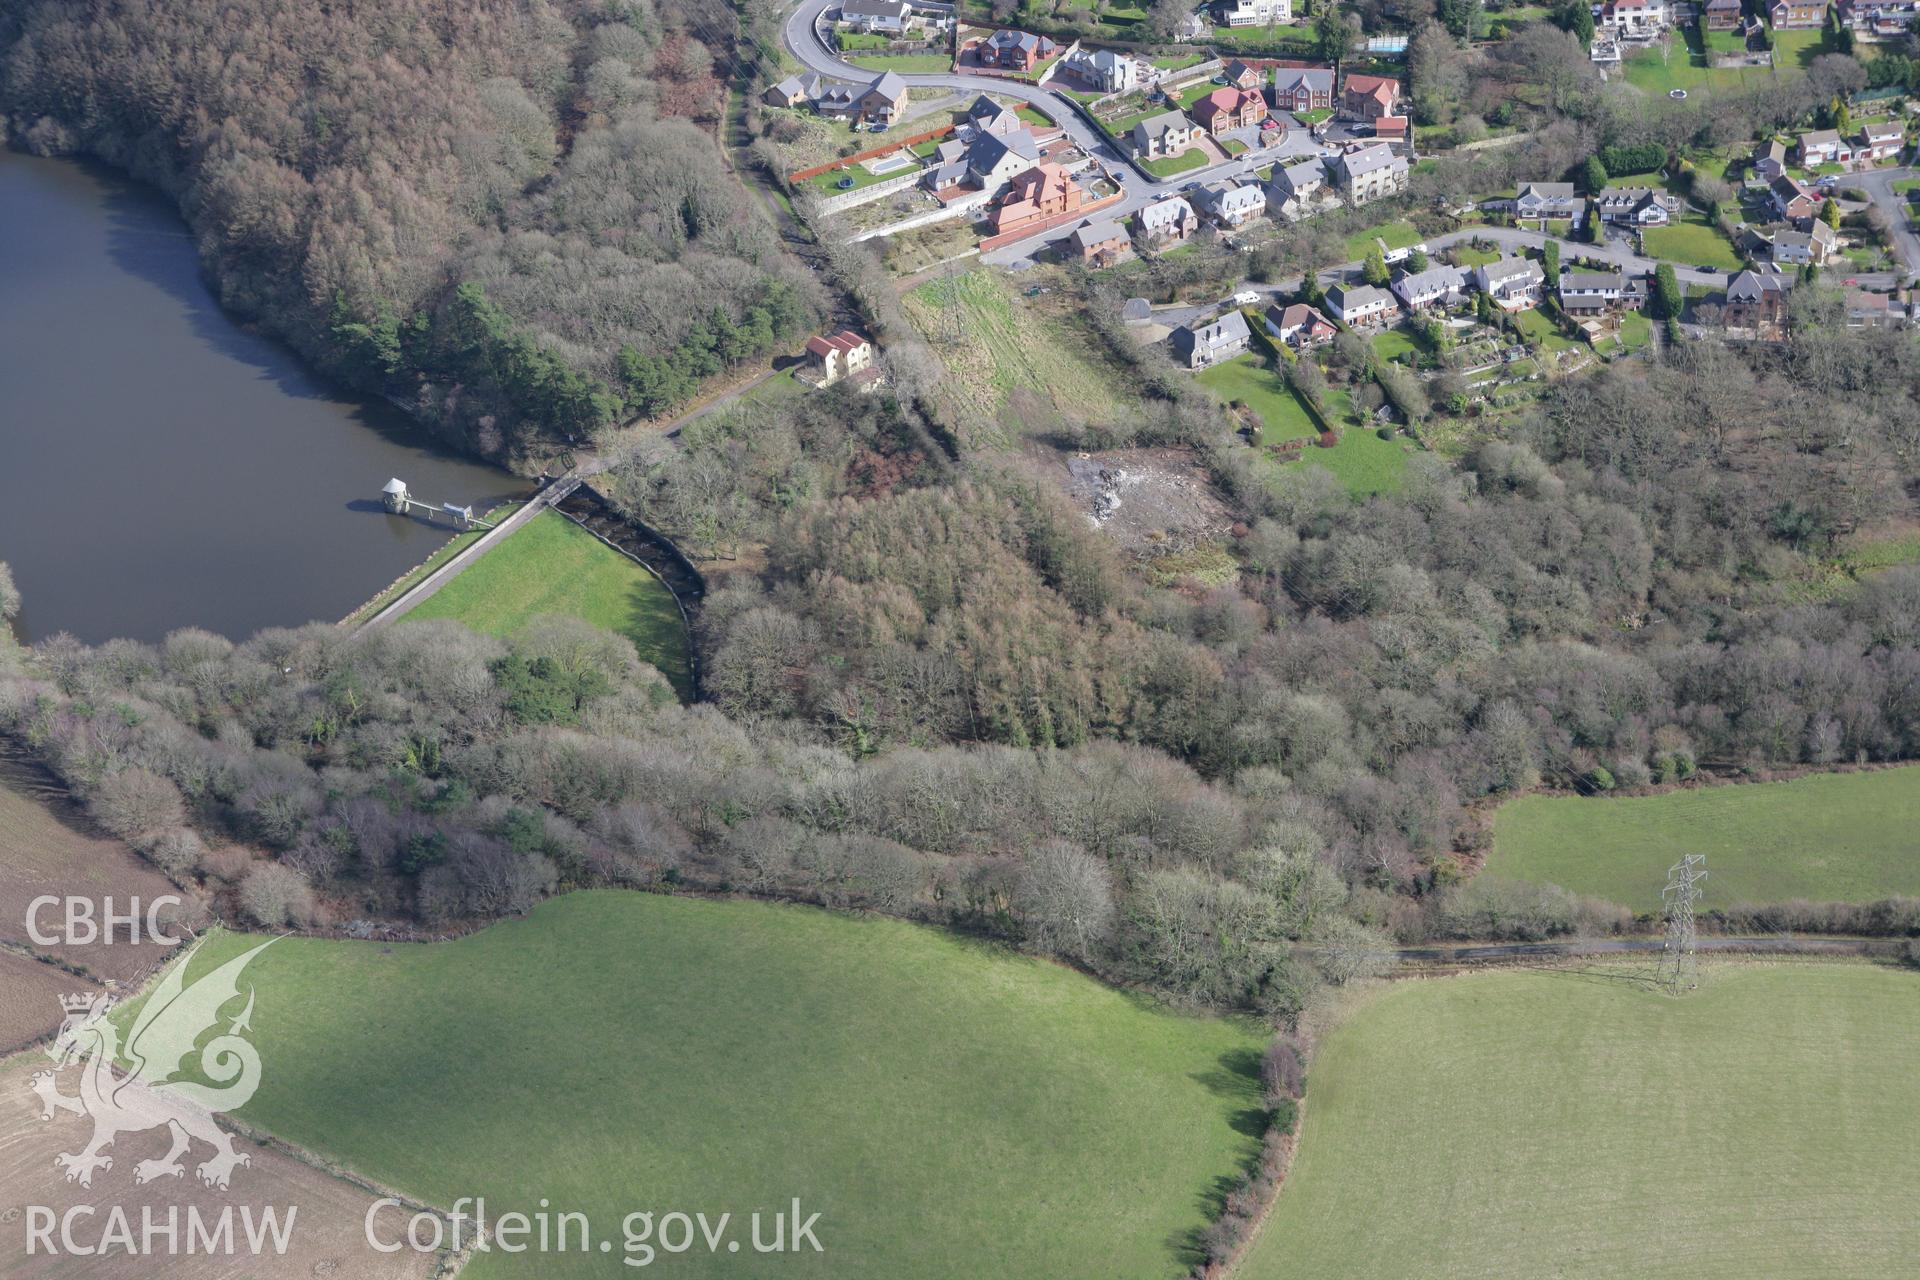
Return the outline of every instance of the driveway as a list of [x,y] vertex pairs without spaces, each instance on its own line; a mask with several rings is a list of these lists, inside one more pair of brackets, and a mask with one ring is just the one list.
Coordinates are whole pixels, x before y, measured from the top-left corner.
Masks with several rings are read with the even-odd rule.
[[1847,175],[1841,179],[1842,185],[1859,188],[1887,215],[1890,225],[1889,234],[1896,257],[1905,265],[1907,277],[1911,279],[1920,274],[1920,238],[1911,227],[1905,195],[1892,190],[1894,183],[1915,178],[1916,172],[1908,168],[1893,169],[1875,169]]

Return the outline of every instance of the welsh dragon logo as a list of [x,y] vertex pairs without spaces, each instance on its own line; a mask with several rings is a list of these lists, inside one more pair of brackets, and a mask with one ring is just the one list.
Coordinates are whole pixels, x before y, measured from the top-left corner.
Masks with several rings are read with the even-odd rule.
[[[196,1140],[212,1147],[215,1153],[195,1170],[201,1182],[224,1191],[235,1168],[251,1161],[213,1121],[214,1113],[234,1112],[252,1097],[260,1081],[259,1051],[241,1034],[249,1030],[255,997],[249,986],[244,1009],[202,1047],[195,1048],[205,1032],[219,1029],[221,1009],[240,995],[240,974],[271,940],[240,955],[187,987],[184,978],[198,943],[171,966],[127,1029],[124,1048],[119,1041],[120,1029],[107,1016],[115,1001],[103,994],[61,997],[66,1018],[47,1052],[57,1067],[35,1073],[30,1084],[43,1103],[42,1120],[51,1121],[58,1110],[88,1116],[95,1123],[92,1138],[80,1151],[55,1156],[67,1179],[89,1187],[96,1171],[112,1169],[112,1158],[103,1153],[119,1135],[165,1126],[171,1132],[171,1148],[162,1159],[138,1161],[134,1171],[138,1184],[185,1173],[182,1161]],[[67,1097],[56,1086],[54,1074],[78,1061],[81,1069],[79,1096]],[[183,1061],[191,1056],[197,1078],[181,1078]]]

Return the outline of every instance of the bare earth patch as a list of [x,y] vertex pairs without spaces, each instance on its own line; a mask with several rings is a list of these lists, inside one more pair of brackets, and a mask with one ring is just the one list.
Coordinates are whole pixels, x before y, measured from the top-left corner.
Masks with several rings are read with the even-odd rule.
[[[366,1244],[364,1218],[376,1196],[266,1147],[244,1142],[252,1163],[237,1170],[230,1191],[204,1187],[191,1172],[136,1186],[133,1169],[139,1160],[161,1158],[169,1146],[165,1129],[121,1135],[111,1148],[113,1168],[97,1173],[90,1189],[66,1182],[53,1160],[58,1153],[80,1149],[90,1135],[90,1121],[64,1113],[47,1123],[29,1083],[33,1074],[51,1063],[35,1050],[0,1066],[0,1274],[12,1280],[38,1280],[82,1275],[98,1280],[141,1280],[162,1275],[171,1280],[290,1280],[323,1276],[347,1280],[423,1280],[435,1272],[436,1255],[405,1250],[383,1255]],[[60,1216],[76,1205],[94,1206],[94,1218],[75,1218],[75,1244],[100,1242],[112,1207],[119,1206],[138,1239],[146,1207],[161,1225],[175,1207],[181,1227],[179,1253],[165,1254],[164,1237],[153,1238],[162,1255],[137,1257],[123,1253],[83,1259],[28,1250],[28,1206],[44,1206]],[[240,1252],[219,1256],[184,1253],[189,1206],[211,1225],[228,1206]],[[245,1252],[242,1209],[258,1216],[271,1206],[284,1224],[288,1209],[295,1211],[285,1254]],[[408,1213],[388,1208],[376,1221],[382,1239],[391,1241],[404,1235]],[[61,1072],[60,1088],[70,1096],[77,1090],[78,1069]]]
[[[57,783],[30,761],[0,755],[0,942],[50,955],[113,982],[133,982],[166,957],[170,948],[144,941],[138,946],[127,943],[123,926],[114,945],[45,945],[32,941],[27,928],[28,908],[34,899],[45,895],[85,897],[94,903],[94,920],[102,920],[109,897],[116,912],[126,913],[136,898],[144,905],[168,894],[187,900],[181,915],[190,924],[198,922],[197,907],[189,896],[123,844],[99,832]],[[61,910],[43,909],[38,924],[44,937],[60,927]]]
[[1214,490],[1207,472],[1186,450],[1159,448],[1070,454],[1065,457],[1065,487],[1075,507],[1130,555],[1147,560],[1187,551],[1225,537],[1233,525],[1232,511]]
[[0,1055],[22,1047],[54,1032],[62,1021],[61,996],[99,989],[94,984],[54,967],[10,952],[0,951]]

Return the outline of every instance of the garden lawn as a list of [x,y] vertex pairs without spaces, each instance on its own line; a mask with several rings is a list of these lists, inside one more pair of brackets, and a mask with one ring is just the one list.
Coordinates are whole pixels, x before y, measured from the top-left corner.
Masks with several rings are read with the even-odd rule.
[[1208,162],[1208,155],[1203,148],[1196,146],[1174,156],[1141,161],[1142,166],[1148,173],[1161,178],[1170,178],[1205,166]]
[[1407,454],[1412,445],[1403,437],[1382,441],[1373,427],[1354,426],[1340,433],[1339,442],[1331,450],[1309,445],[1288,467],[1321,466],[1332,472],[1355,497],[1364,498],[1375,494],[1398,491],[1403,483]]
[[1630,350],[1638,350],[1648,345],[1652,339],[1652,322],[1643,314],[1634,311],[1622,317],[1619,333],[1619,339],[1622,345]]
[[1459,266],[1471,268],[1498,261],[1503,255],[1499,249],[1477,249],[1465,244],[1454,246],[1452,252]]
[[1259,444],[1271,445],[1285,440],[1317,437],[1319,429],[1306,408],[1279,375],[1268,369],[1258,355],[1248,354],[1215,366],[1198,375],[1198,380],[1229,401],[1240,401],[1252,409],[1265,426]]
[[1911,1202],[1920,1167],[1920,975],[1862,964],[1707,963],[1699,989],[1678,1000],[1648,989],[1645,964],[1592,966],[1568,972],[1498,971],[1394,983],[1364,1002],[1323,1040],[1310,1066],[1298,1159],[1235,1280],[1543,1280],[1604,1280],[1673,1274],[1693,1280],[1884,1280],[1913,1276],[1920,1226]]
[[631,638],[641,657],[662,672],[684,699],[693,694],[685,628],[671,592],[644,567],[606,545],[556,511],[539,513],[405,616],[410,619],[453,618],[478,631],[507,635],[543,613],[570,615]]
[[[490,1218],[511,1210],[583,1211],[612,1253],[479,1253],[463,1274],[469,1280],[634,1276],[619,1249],[621,1218],[634,1210],[732,1213],[734,1238],[749,1238],[748,1214],[803,1206],[824,1252],[659,1255],[672,1276],[928,1280],[985,1276],[1157,1280],[1183,1272],[1219,1186],[1257,1152],[1259,1031],[1237,1021],[1178,1016],[1062,967],[919,925],[793,906],[603,891],[575,893],[455,942],[400,946],[288,937],[275,943],[248,968],[264,1082],[240,1118],[442,1208],[465,1196],[485,1196]],[[259,940],[220,933],[194,961],[194,975]]]
[[1200,100],[1223,86],[1205,78],[1180,89],[1171,94],[1172,101],[1182,110],[1187,110]]
[[1674,225],[1647,229],[1643,234],[1643,241],[1647,255],[1661,260],[1701,267],[1712,266],[1729,272],[1741,269],[1742,260],[1718,228],[1704,222],[1690,219]]
[[[1670,57],[1664,60],[1658,45],[1627,56],[1625,63],[1626,82],[1650,95],[1664,97],[1670,90],[1678,88],[1696,94],[1719,88],[1753,87],[1773,77],[1773,72],[1764,67],[1715,69],[1708,66],[1706,57],[1698,47],[1699,34],[1691,27],[1684,29],[1685,40],[1675,39],[1672,43]],[[1791,59],[1776,54],[1782,66],[1793,66]]]
[[1528,308],[1515,313],[1514,320],[1516,326],[1528,341],[1544,345],[1553,339],[1561,336],[1553,322],[1536,308]]
[[1349,261],[1363,261],[1375,247],[1376,238],[1384,242],[1388,250],[1410,247],[1421,241],[1421,235],[1410,222],[1397,221],[1370,228],[1347,238],[1345,249]]
[[952,58],[944,53],[923,54],[875,55],[856,55],[845,58],[849,63],[869,70],[937,74],[952,70]]
[[1395,327],[1383,330],[1372,337],[1371,344],[1377,358],[1382,362],[1394,361],[1405,355],[1418,356],[1423,347],[1403,328]]
[[1710,877],[1705,887],[1705,907],[1797,899],[1862,902],[1893,895],[1920,895],[1920,766],[1880,771],[1815,775],[1783,782],[1709,787],[1642,797],[1522,797],[1499,809],[1486,873],[1555,885],[1645,911],[1658,909],[1667,869],[1686,853],[1706,853]]

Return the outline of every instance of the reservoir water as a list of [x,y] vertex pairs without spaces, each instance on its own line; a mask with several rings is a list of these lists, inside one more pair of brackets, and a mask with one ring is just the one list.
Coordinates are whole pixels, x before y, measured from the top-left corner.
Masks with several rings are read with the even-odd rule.
[[382,512],[380,486],[396,475],[422,500],[486,506],[527,487],[511,475],[434,448],[398,409],[342,391],[307,371],[289,348],[237,326],[201,281],[190,233],[164,197],[99,166],[0,152],[0,559],[9,563],[26,604],[18,628],[29,641],[65,630],[93,643],[120,635],[151,641],[189,624],[241,638],[263,627],[339,619],[431,553],[450,531]]

